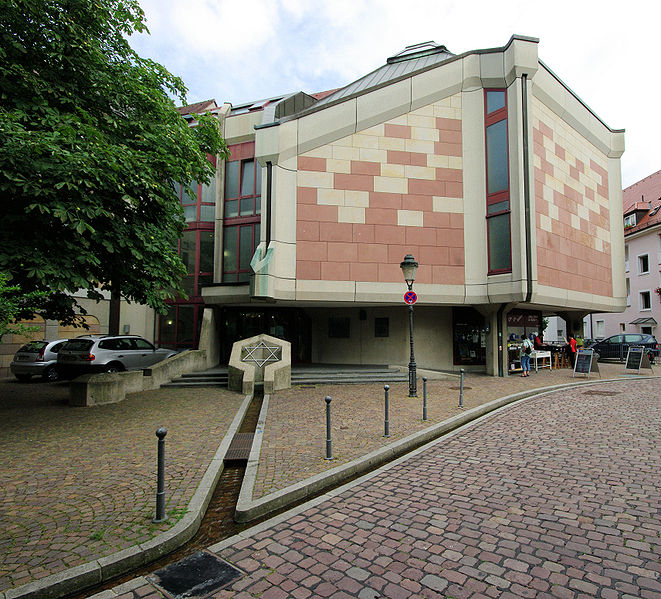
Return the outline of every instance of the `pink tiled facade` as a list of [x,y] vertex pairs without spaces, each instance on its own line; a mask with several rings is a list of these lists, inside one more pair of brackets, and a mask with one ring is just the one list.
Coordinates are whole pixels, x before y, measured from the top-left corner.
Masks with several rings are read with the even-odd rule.
[[297,279],[313,280],[384,282],[401,282],[400,264],[405,254],[412,253],[420,263],[417,283],[464,284],[464,258],[463,182],[460,96],[456,96],[431,105],[298,156],[297,207]]
[[540,284],[585,293],[607,296],[613,295],[611,265],[608,176],[605,155],[538,101],[535,101],[533,138],[534,142],[534,168],[537,244],[538,280]]

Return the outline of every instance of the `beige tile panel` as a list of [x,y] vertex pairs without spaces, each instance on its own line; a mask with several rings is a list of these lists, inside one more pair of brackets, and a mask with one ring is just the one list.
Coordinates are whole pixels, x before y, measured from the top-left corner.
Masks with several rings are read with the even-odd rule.
[[405,165],[405,175],[407,178],[411,178],[427,180],[436,180],[436,169],[434,168],[418,166],[410,165]]
[[428,116],[418,115],[414,113],[408,113],[407,124],[408,125],[414,128],[436,129],[436,118],[433,116]]
[[379,148],[383,150],[387,150],[406,151],[406,138],[380,137],[379,140]]
[[410,152],[414,152],[433,155],[435,151],[434,142],[410,139],[406,139],[406,151]]
[[461,167],[451,167],[450,165],[451,157],[434,154],[427,155],[427,162],[428,166],[436,168],[463,168]]
[[385,177],[402,177],[402,178],[406,176],[405,171],[405,165],[399,164],[395,164],[381,163],[381,175]]
[[341,160],[333,158],[328,158],[326,165],[326,169],[328,172],[335,173],[349,174],[351,171],[351,160]]
[[324,173],[312,171],[298,171],[297,186],[302,187],[321,188],[332,189],[334,186],[334,179],[332,173]]
[[399,210],[397,212],[397,218],[398,226],[423,227],[424,224],[423,219],[423,211]]
[[407,179],[403,178],[388,177],[374,176],[374,191],[376,192],[399,193],[408,193],[408,183]]
[[362,208],[369,207],[369,192],[364,191],[344,190],[344,205],[348,207],[358,207]]
[[427,141],[439,141],[439,133],[438,129],[434,128],[422,127],[417,127],[413,126],[411,132],[411,137],[415,139]]
[[332,151],[332,159],[343,160],[348,160],[348,161],[360,159],[360,149],[352,146],[340,145],[335,143],[331,145]]
[[448,167],[452,169],[462,169],[463,167],[463,158],[459,156],[450,156],[449,159]]
[[438,212],[462,214],[464,211],[464,200],[460,198],[441,197],[435,196],[433,198],[433,211]]
[[363,148],[359,148],[359,155],[358,159],[364,161],[370,162],[383,163],[387,162],[387,150],[379,149]]
[[340,206],[338,209],[338,222],[343,223],[365,224],[365,208],[352,206]]
[[345,206],[345,194],[344,190],[329,189],[323,188],[319,188],[317,194],[317,204],[324,205]]

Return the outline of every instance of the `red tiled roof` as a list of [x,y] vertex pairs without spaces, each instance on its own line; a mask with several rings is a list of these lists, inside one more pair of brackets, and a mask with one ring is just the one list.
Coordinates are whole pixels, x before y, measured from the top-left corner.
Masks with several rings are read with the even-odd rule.
[[214,99],[203,101],[181,107],[177,107],[177,111],[182,115],[195,114],[200,114],[212,109],[217,108],[217,105]]
[[[628,235],[655,225],[661,224],[661,170],[660,170],[623,190],[623,208],[624,214],[630,213],[634,211],[645,211],[641,218],[637,218],[637,225],[626,230],[624,234]],[[649,215],[655,208],[659,208],[653,215]]]
[[309,94],[309,95],[317,100],[320,100],[328,96],[336,91],[342,88],[335,88],[335,89]]

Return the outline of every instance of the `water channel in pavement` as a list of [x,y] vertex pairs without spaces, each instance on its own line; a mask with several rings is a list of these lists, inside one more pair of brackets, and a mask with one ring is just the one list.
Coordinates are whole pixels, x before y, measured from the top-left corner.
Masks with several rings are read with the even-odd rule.
[[[140,576],[146,575],[169,564],[176,562],[193,553],[223,540],[247,528],[255,525],[258,521],[240,524],[234,521],[234,513],[246,467],[244,462],[233,462],[225,465],[199,529],[193,538],[174,551],[158,559],[129,572],[88,588],[84,591],[69,595],[66,599],[83,599],[104,590],[109,589]],[[254,433],[257,424],[263,397],[262,392],[256,392],[238,432],[243,433]]]

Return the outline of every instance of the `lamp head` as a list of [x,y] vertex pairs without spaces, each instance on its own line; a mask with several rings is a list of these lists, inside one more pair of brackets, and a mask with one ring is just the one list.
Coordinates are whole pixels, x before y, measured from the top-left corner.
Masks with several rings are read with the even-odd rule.
[[409,287],[411,286],[415,279],[416,274],[418,266],[418,263],[412,255],[407,254],[402,262],[401,261],[400,267],[403,273],[404,279]]

